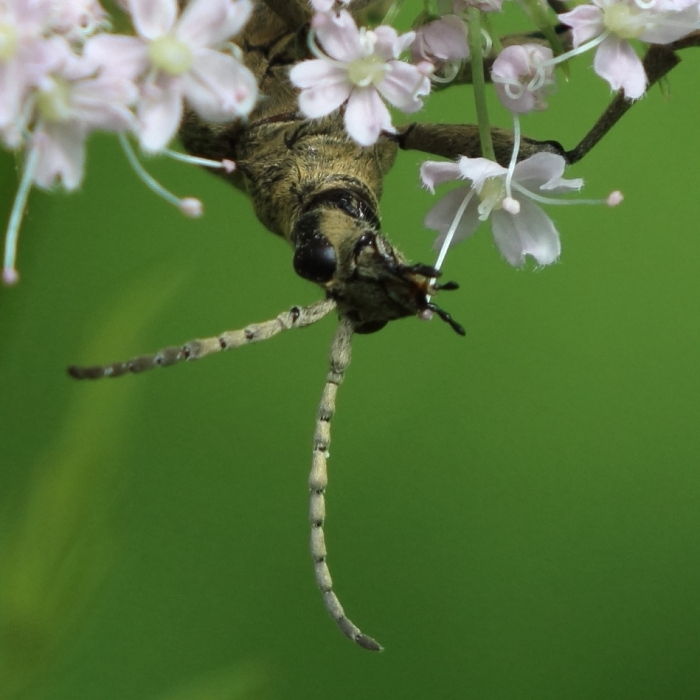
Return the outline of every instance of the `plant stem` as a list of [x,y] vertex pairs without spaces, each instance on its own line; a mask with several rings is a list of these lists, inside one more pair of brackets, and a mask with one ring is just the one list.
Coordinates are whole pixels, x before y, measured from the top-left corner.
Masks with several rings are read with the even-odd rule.
[[468,39],[471,58],[472,80],[482,156],[491,160],[495,160],[495,153],[491,137],[486,98],[483,57],[483,40],[481,26],[481,14],[479,9],[471,6],[468,10]]

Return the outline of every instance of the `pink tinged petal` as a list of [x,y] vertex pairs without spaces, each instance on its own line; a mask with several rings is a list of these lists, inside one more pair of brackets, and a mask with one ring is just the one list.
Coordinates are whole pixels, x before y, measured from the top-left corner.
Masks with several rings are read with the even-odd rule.
[[313,8],[316,12],[326,12],[330,11],[334,4],[335,0],[310,0],[311,4]]
[[[516,87],[509,89],[501,82],[494,80],[494,87],[498,97],[502,105],[511,112],[519,114],[525,114],[535,110],[538,105],[536,94],[531,91],[524,89],[520,90]],[[513,98],[511,94],[519,95]]]
[[644,32],[639,36],[640,40],[650,43],[665,44],[678,40],[689,33],[699,28],[698,23],[700,16],[700,8],[697,3],[679,12],[660,13],[652,12],[652,20],[647,24]]
[[258,92],[257,84],[251,71],[231,56],[209,49],[201,49],[195,56],[190,70],[182,76],[182,83],[184,96],[197,114],[207,120],[215,122],[229,121],[241,116],[247,116],[255,105]]
[[304,89],[299,96],[299,109],[308,118],[317,118],[325,116],[336,109],[349,98],[353,86],[349,81],[346,71],[323,60],[311,60],[295,65],[290,73],[290,79],[293,84]]
[[6,63],[0,62],[0,130],[13,124],[18,118],[23,108],[23,101],[27,91],[27,87],[24,74],[18,61],[10,61]]
[[84,59],[73,51],[70,44],[63,37],[54,36],[40,41],[30,41],[25,45],[20,45],[18,56],[21,62],[25,78],[35,86],[40,86],[46,77],[51,73],[60,72],[62,77],[68,80],[78,79],[92,73],[92,68]]
[[542,152],[534,155],[527,159],[522,161],[515,166],[513,177],[515,182],[530,190],[542,190],[552,194],[579,190],[583,185],[583,180],[579,178],[573,179],[562,178],[566,165],[565,159],[560,155]]
[[132,130],[136,125],[135,118],[128,105],[135,103],[138,97],[138,90],[132,82],[124,79],[101,76],[95,79],[82,81],[75,84],[71,92],[71,101],[75,119],[89,129],[97,129],[115,131]]
[[89,39],[84,46],[83,55],[91,64],[101,69],[103,74],[134,80],[146,71],[150,63],[147,44],[139,38],[120,35],[100,34]]
[[609,35],[599,46],[594,57],[594,69],[596,73],[608,82],[613,90],[623,89],[625,97],[629,99],[637,99],[643,95],[646,89],[647,79],[642,62],[628,42],[622,40],[614,35]]
[[407,113],[413,113],[422,108],[423,104],[421,98],[428,94],[430,90],[430,81],[416,66],[400,61],[391,61],[387,72],[384,77],[376,86],[377,90],[394,106]]
[[423,185],[430,190],[433,194],[436,186],[448,182],[461,179],[461,172],[457,163],[451,162],[425,161],[420,168],[420,175]]
[[78,40],[87,33],[95,31],[108,18],[105,11],[96,0],[54,0],[51,21],[51,30],[63,34],[72,39]]
[[139,129],[138,136],[141,147],[145,152],[156,152],[165,148],[175,135],[181,120],[183,108],[182,104],[181,83],[177,80],[162,81],[159,85],[154,84],[150,85],[145,89],[138,106]]
[[525,87],[535,72],[531,64],[530,55],[522,45],[515,45],[504,48],[493,63],[491,73],[495,89],[501,103],[509,110],[516,113],[526,113],[533,110],[536,104],[536,95]]
[[[396,31],[393,27],[386,25],[382,25],[375,28],[373,32],[376,38],[376,42],[374,48],[374,53],[386,61],[396,59],[405,48],[411,44],[415,36],[415,32],[410,32],[399,37]],[[408,37],[408,43],[406,43],[406,37]]]
[[[396,52],[394,57],[397,58],[400,54],[409,49],[415,40],[417,34],[413,31],[410,31],[403,34],[398,37],[395,47]],[[377,27],[374,32],[381,28]]]
[[374,145],[382,131],[396,133],[391,123],[391,117],[388,110],[373,87],[365,88],[355,88],[351,93],[346,110],[344,120],[347,133],[358,143],[363,146]]
[[687,9],[690,7],[697,6],[697,0],[657,0],[653,8],[658,11],[668,11],[679,12]]
[[478,211],[479,198],[474,195],[471,187],[460,187],[451,191],[436,203],[426,216],[424,220],[424,225],[429,228],[440,232],[433,245],[433,249],[440,249],[443,243],[459,209],[467,196],[472,196],[455,230],[450,247],[472,235],[476,230],[480,223]]
[[551,220],[540,207],[529,200],[518,198],[520,205],[520,213],[512,215],[502,210],[492,212],[492,231],[496,244],[503,255],[511,265],[518,267],[524,264],[526,255],[533,256],[539,265],[547,265],[552,263],[559,257],[561,250],[559,235]]
[[175,31],[176,36],[190,47],[197,48],[218,45],[232,38],[240,32],[248,20],[252,12],[252,3],[248,0],[191,0],[184,10]]
[[174,26],[178,10],[176,0],[128,0],[128,8],[133,20],[134,26],[139,35],[151,40],[168,34]]
[[34,178],[34,182],[40,187],[48,189],[59,183],[67,190],[74,190],[80,185],[83,176],[85,153],[84,143],[86,134],[84,129],[79,124],[68,122],[51,123],[44,126],[41,133],[36,135],[36,146],[39,150],[39,154]]
[[40,23],[44,22],[45,18],[49,17],[52,9],[51,4],[52,0],[9,0],[5,4],[19,25],[29,25],[27,28],[34,24],[38,30]]
[[586,5],[580,5],[570,12],[558,15],[559,20],[573,29],[573,45],[575,49],[582,44],[600,35],[604,30],[603,13],[601,9],[593,5],[584,4]]
[[532,71],[528,53],[522,45],[512,45],[504,48],[494,61],[492,68],[492,75],[499,78],[508,79],[518,81],[521,76],[529,75]]
[[312,27],[323,50],[332,58],[342,62],[348,63],[362,56],[359,31],[352,17],[345,9],[338,14],[330,13],[322,13],[314,15],[312,22]]
[[433,62],[458,61],[465,59],[469,54],[467,43],[467,35],[466,26],[461,19],[453,15],[448,15],[420,27],[416,35],[416,39],[411,47],[412,55],[414,61],[422,59]]
[[61,78],[70,81],[76,81],[91,76],[95,71],[95,66],[82,55],[76,53],[71,44],[63,36],[52,36],[44,42],[49,48],[50,56],[42,56],[39,60],[44,62],[48,61],[52,61],[56,67],[53,72],[60,72]]
[[313,88],[317,87],[319,83],[326,82],[337,82],[342,79],[350,85],[346,69],[335,65],[327,61],[319,59],[313,59],[304,61],[293,66],[290,72],[290,80],[294,86],[302,89]]
[[459,169],[463,178],[471,180],[474,186],[477,191],[481,189],[486,179],[493,177],[506,177],[507,169],[492,161],[485,158],[468,158],[463,156],[459,159],[458,164]]

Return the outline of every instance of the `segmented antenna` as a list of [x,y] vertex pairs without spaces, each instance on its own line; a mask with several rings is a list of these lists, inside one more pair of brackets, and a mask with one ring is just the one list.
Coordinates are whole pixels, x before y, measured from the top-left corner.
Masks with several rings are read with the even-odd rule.
[[189,341],[183,345],[165,348],[154,354],[141,356],[127,361],[98,366],[84,367],[70,366],[67,371],[69,375],[77,379],[97,379],[105,377],[118,377],[130,372],[137,373],[159,367],[169,366],[181,362],[199,359],[208,355],[269,339],[286,330],[308,326],[323,318],[336,307],[336,302],[330,299],[325,299],[305,307],[295,306],[273,319],[260,323],[252,324],[242,329],[227,331],[217,336]]
[[309,477],[311,534],[310,547],[313,560],[316,581],[322,593],[325,606],[344,634],[366,650],[381,651],[382,647],[378,642],[363,633],[346,615],[333,588],[332,580],[327,563],[327,553],[324,533],[325,509],[325,491],[328,481],[327,468],[328,450],[330,443],[330,423],[335,410],[337,392],[351,359],[351,340],[355,326],[346,318],[341,318],[340,324],[332,342],[330,350],[330,367],[319,406],[315,432],[311,472]]

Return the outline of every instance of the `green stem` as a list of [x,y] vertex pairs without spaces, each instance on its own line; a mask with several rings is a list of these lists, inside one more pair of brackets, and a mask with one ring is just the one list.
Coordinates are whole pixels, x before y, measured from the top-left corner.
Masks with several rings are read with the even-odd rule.
[[[536,25],[539,31],[542,32],[549,43],[555,56],[561,55],[565,52],[561,41],[555,30],[548,6],[541,0],[523,0],[522,4],[527,13]],[[568,63],[560,63],[562,71],[568,80],[570,73]]]
[[472,80],[480,141],[482,156],[491,160],[495,160],[495,153],[491,136],[486,98],[483,56],[483,39],[481,29],[481,14],[479,9],[475,7],[469,7],[467,16],[468,28],[468,39],[471,58]]

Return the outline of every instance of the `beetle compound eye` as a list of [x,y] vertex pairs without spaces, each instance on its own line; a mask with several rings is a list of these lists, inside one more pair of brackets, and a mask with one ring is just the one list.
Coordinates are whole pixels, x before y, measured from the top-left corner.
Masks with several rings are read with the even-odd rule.
[[337,259],[335,251],[328,238],[321,232],[322,228],[321,214],[317,211],[312,211],[304,214],[297,223],[292,234],[292,239],[295,245],[295,252],[293,260],[293,266],[298,275],[312,282],[321,283],[327,282],[334,277],[337,267]]
[[337,266],[337,260],[335,251],[325,235],[318,233],[303,237],[297,244],[293,260],[293,266],[298,275],[313,282],[319,283],[331,280],[335,274]]

